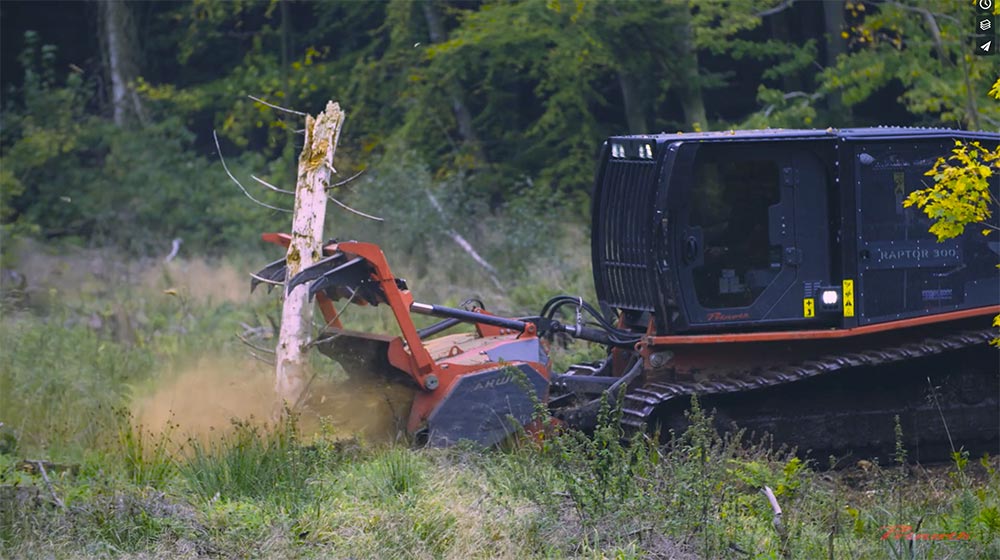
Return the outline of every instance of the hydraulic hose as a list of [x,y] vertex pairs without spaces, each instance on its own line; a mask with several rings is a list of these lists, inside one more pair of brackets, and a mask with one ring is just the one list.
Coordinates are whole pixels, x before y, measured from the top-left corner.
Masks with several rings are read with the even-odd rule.
[[522,332],[527,328],[527,323],[523,321],[468,311],[466,310],[436,305],[413,302],[409,308],[412,312],[449,319],[456,319],[464,322],[485,324]]
[[[632,332],[617,328],[609,323],[592,305],[582,300],[582,298],[565,295],[560,295],[549,300],[543,307],[540,316],[553,322],[555,316],[559,309],[567,305],[575,306],[578,313],[578,323],[575,327],[561,326],[560,331],[581,339],[599,343],[625,347],[632,346],[641,339],[641,335]],[[579,314],[582,310],[595,319],[597,328],[585,327],[579,319]]]

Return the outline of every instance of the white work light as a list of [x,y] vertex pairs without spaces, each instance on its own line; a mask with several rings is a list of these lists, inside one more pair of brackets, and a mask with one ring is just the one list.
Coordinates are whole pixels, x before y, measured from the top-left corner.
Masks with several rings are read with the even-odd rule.
[[821,293],[821,300],[824,305],[830,306],[835,305],[838,301],[838,295],[837,291],[833,290],[826,290]]

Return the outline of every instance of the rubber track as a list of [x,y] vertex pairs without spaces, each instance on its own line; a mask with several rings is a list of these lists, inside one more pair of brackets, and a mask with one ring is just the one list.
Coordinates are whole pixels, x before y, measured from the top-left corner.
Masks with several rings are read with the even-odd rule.
[[631,428],[644,429],[652,418],[657,408],[675,398],[694,395],[708,395],[743,392],[786,384],[832,372],[851,368],[875,366],[915,359],[957,350],[986,343],[996,336],[992,329],[964,331],[943,337],[926,338],[922,341],[899,346],[838,355],[829,355],[816,359],[763,372],[740,372],[723,381],[700,382],[689,381],[673,382],[650,382],[640,387],[629,389],[624,398],[622,424]]

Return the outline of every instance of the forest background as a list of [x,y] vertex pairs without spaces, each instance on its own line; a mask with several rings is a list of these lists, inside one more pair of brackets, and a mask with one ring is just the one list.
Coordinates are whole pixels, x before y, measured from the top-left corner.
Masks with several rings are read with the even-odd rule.
[[[328,99],[338,100],[349,114],[336,165],[343,178],[368,170],[346,197],[389,218],[379,231],[404,237],[409,253],[445,226],[419,190],[431,190],[446,204],[446,226],[476,237],[485,216],[504,214],[533,225],[530,235],[545,240],[558,220],[588,224],[588,199],[599,145],[608,134],[763,127],[934,126],[990,130],[1000,129],[1000,106],[987,95],[997,75],[995,57],[974,55],[974,3],[964,0],[907,3],[757,1],[709,2],[446,2],[388,2],[206,1],[186,2],[5,2],[0,6],[2,115],[0,185],[5,254],[16,236],[120,247],[136,254],[168,251],[170,239],[181,237],[187,254],[220,253],[252,243],[259,231],[287,228],[287,216],[250,204],[224,175],[212,136],[217,130],[224,155],[238,177],[257,176],[279,187],[293,181],[300,140],[298,119],[249,99],[251,95],[291,109],[316,113]],[[289,206],[280,196],[248,181],[266,203]],[[503,263],[502,269],[516,277],[522,255]],[[531,241],[517,238],[504,243],[510,250]]]
[[[392,420],[379,389],[352,382],[348,391],[328,361],[314,388],[316,410],[346,414],[318,425],[324,436],[304,439],[295,424],[271,432],[230,418],[268,411],[273,369],[255,363],[234,333],[271,345],[278,298],[247,294],[247,272],[281,256],[258,235],[288,229],[291,215],[252,203],[226,175],[220,156],[255,198],[273,207],[291,208],[291,200],[251,179],[291,189],[301,142],[301,119],[248,97],[315,115],[332,98],[348,113],[336,158],[337,180],[356,179],[333,193],[342,202],[385,219],[379,223],[330,207],[327,235],[378,242],[421,300],[454,305],[477,295],[495,312],[524,314],[559,292],[593,297],[589,247],[589,198],[599,147],[607,135],[765,127],[933,126],[1000,130],[1000,103],[989,97],[1000,57],[975,54],[975,4],[970,0],[880,2],[767,0],[631,2],[561,1],[361,1],[4,2],[0,11],[0,557],[266,557],[967,558],[1000,557],[1000,476],[995,458],[974,462],[959,450],[951,468],[908,467],[904,448],[892,459],[830,474],[815,471],[844,458],[800,458],[768,442],[715,433],[704,412],[695,410],[690,431],[663,449],[650,440],[625,447],[611,428],[584,440],[570,434],[546,448],[423,450],[344,443],[341,435]],[[344,320],[354,328],[391,331],[392,317],[352,309]],[[759,488],[772,487],[786,512],[781,532]],[[965,535],[959,542],[906,541],[905,533]],[[555,355],[556,367],[594,355],[586,348]],[[457,233],[493,268],[491,272],[452,242]],[[199,439],[213,429],[221,441]]]

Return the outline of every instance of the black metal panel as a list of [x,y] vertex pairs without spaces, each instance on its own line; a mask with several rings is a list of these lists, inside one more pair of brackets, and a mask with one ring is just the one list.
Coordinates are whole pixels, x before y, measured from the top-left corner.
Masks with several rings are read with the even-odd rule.
[[[836,231],[837,242],[832,246],[833,260],[840,263],[840,271],[835,270],[832,279],[854,279],[858,277],[858,267],[857,202],[857,191],[854,187],[856,179],[853,146],[842,138],[837,141],[837,160],[835,178],[834,207],[840,207],[840,221]],[[853,328],[858,326],[858,318],[856,313],[854,317],[841,317],[840,323],[841,328]]]
[[446,398],[437,406],[428,419],[429,435],[428,444],[435,446],[449,446],[464,439],[488,446],[498,443],[530,422],[535,411],[535,403],[544,402],[548,391],[548,381],[531,365],[522,363],[494,368],[463,376],[457,381]]
[[[596,291],[603,307],[619,309],[626,328],[644,331],[652,318],[659,334],[700,330],[750,330],[796,326],[813,329],[820,325],[846,327],[996,304],[1000,296],[994,275],[1000,244],[973,231],[948,244],[936,244],[926,230],[930,223],[915,209],[901,210],[903,196],[931,182],[924,174],[938,156],[947,154],[955,139],[983,141],[989,147],[995,146],[1000,134],[936,129],[882,127],[866,129],[786,130],[737,131],[610,137],[605,144],[596,180],[592,210],[592,250]],[[689,196],[703,191],[694,185],[692,154],[711,144],[721,162],[748,148],[774,152],[782,173],[796,177],[793,195],[784,196],[794,208],[794,243],[781,243],[787,254],[782,264],[796,269],[795,284],[755,312],[715,313],[725,319],[715,323],[691,304],[682,281],[685,266],[698,266],[701,253],[686,258],[682,241],[693,235],[698,247],[703,231],[685,226]],[[849,280],[855,283],[856,312],[805,316],[805,298],[812,298],[815,285],[836,285]],[[769,226],[780,226],[791,213],[775,211],[768,215]],[[859,161],[860,150],[868,150],[864,164]]]
[[[910,141],[890,141],[860,142],[853,145],[853,166],[856,177],[857,265],[858,269],[857,304],[860,325],[997,304],[1000,299],[995,266],[1000,258],[995,240],[981,235],[981,227],[970,226],[960,237],[939,243],[929,231],[932,221],[916,208],[904,208],[903,203],[909,193],[933,183],[925,174],[938,158],[949,154],[955,138],[968,139],[966,133],[956,132],[951,138],[922,138]],[[989,149],[996,145],[995,140],[983,144]]]
[[652,223],[658,178],[658,164],[656,159],[612,158],[606,148],[604,162],[594,197],[593,218],[593,252],[595,280],[599,301],[615,308],[638,311],[654,311],[657,300],[657,284],[653,261],[654,233]]

